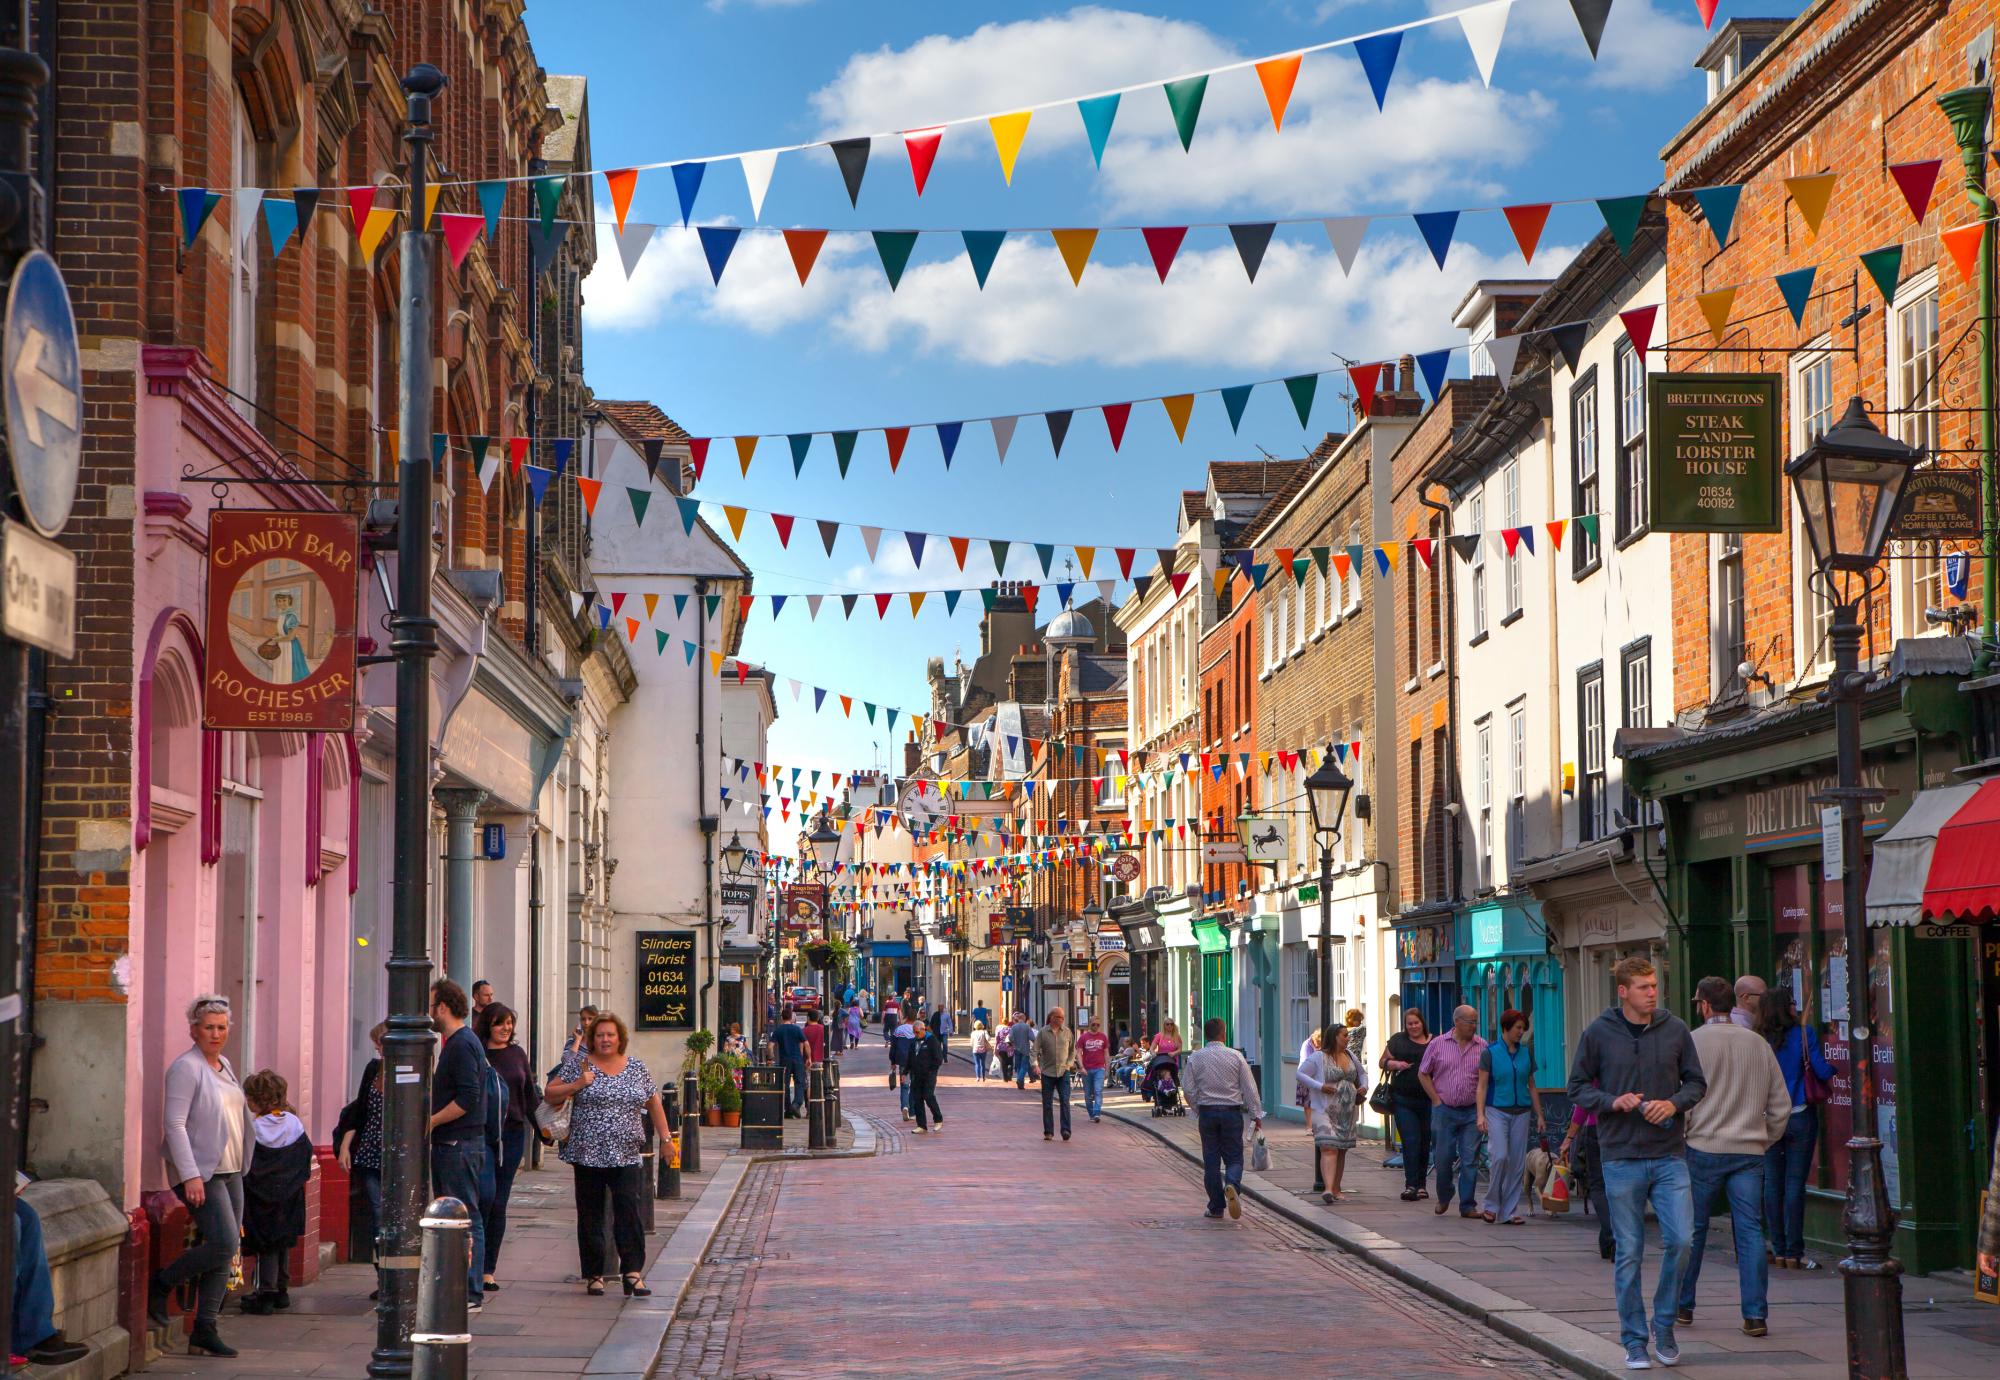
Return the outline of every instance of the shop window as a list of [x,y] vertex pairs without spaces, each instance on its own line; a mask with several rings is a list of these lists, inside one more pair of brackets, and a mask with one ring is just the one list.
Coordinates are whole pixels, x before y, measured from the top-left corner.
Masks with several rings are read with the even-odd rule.
[[[231,403],[246,420],[256,421],[253,400],[258,399],[258,304],[260,288],[259,240],[252,226],[236,224],[233,218],[240,207],[232,201],[228,233],[231,280],[229,304],[228,387],[236,396]],[[243,95],[237,92],[232,103],[233,127],[234,186],[240,187],[262,186],[257,133]]]
[[1314,951],[1312,946],[1305,944],[1285,945],[1282,952],[1283,978],[1286,997],[1286,1017],[1284,1027],[1285,1048],[1287,1052],[1299,1050],[1314,1029],[1314,1012],[1312,1000]]
[[[1937,374],[1939,345],[1937,274],[1934,268],[1916,276],[1900,288],[1888,322],[1889,410],[1884,429],[1923,453],[1928,464],[1937,449],[1938,404]],[[1943,608],[1949,603],[1943,566],[1947,547],[1937,542],[1902,543],[1897,567],[1904,576],[1898,629],[1901,636],[1917,636],[1949,630],[1949,624],[1931,625],[1925,610]]]

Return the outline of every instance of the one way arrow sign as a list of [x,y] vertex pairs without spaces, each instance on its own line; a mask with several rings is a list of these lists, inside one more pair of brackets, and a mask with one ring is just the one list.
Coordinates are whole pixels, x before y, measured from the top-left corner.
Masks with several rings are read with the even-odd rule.
[[55,537],[67,522],[76,493],[81,447],[81,377],[77,335],[67,288],[53,258],[35,250],[23,258],[9,283],[4,322],[4,366],[0,371],[4,384],[7,440],[22,510],[30,525],[43,536]]

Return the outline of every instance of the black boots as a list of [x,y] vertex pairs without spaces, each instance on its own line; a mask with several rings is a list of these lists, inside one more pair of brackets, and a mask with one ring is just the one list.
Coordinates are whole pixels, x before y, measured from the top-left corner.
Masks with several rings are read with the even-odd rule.
[[233,1358],[239,1353],[223,1341],[214,1323],[198,1320],[189,1338],[189,1354],[202,1353],[223,1358]]

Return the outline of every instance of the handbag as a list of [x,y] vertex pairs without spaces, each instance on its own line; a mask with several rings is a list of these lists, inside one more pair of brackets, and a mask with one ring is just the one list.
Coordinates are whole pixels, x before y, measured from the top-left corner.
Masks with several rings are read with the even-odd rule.
[[574,1098],[558,1107],[544,1101],[542,1111],[537,1120],[540,1128],[559,1144],[567,1141],[570,1135],[571,1115]]
[[1390,1081],[1384,1080],[1376,1085],[1370,1095],[1368,1105],[1377,1114],[1387,1117],[1394,1113],[1394,1096]]
[[1802,1086],[1805,1104],[1809,1106],[1823,1105],[1829,1100],[1830,1092],[1825,1082],[1817,1075],[1811,1060],[1805,1025],[1801,1024],[1797,1029],[1799,1033]]
[[1269,1172],[1271,1160],[1268,1144],[1265,1136],[1258,1134],[1253,1141],[1248,1161],[1248,1168],[1253,1172]]

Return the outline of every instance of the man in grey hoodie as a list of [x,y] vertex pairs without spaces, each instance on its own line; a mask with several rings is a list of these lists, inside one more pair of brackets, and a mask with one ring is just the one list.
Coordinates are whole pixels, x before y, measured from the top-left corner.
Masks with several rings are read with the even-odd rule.
[[1658,1008],[1658,977],[1650,961],[1628,957],[1612,970],[1618,1000],[1583,1031],[1576,1049],[1567,1090],[1572,1102],[1597,1115],[1599,1148],[1616,1249],[1614,1273],[1627,1370],[1649,1369],[1648,1326],[1641,1286],[1645,1208],[1650,1202],[1661,1233],[1662,1263],[1653,1302],[1651,1336],[1654,1357],[1669,1367],[1680,1361],[1674,1330],[1680,1277],[1689,1253],[1692,1228],[1692,1198],[1685,1152],[1685,1114],[1703,1098],[1707,1085],[1690,1031],[1683,1021]]

